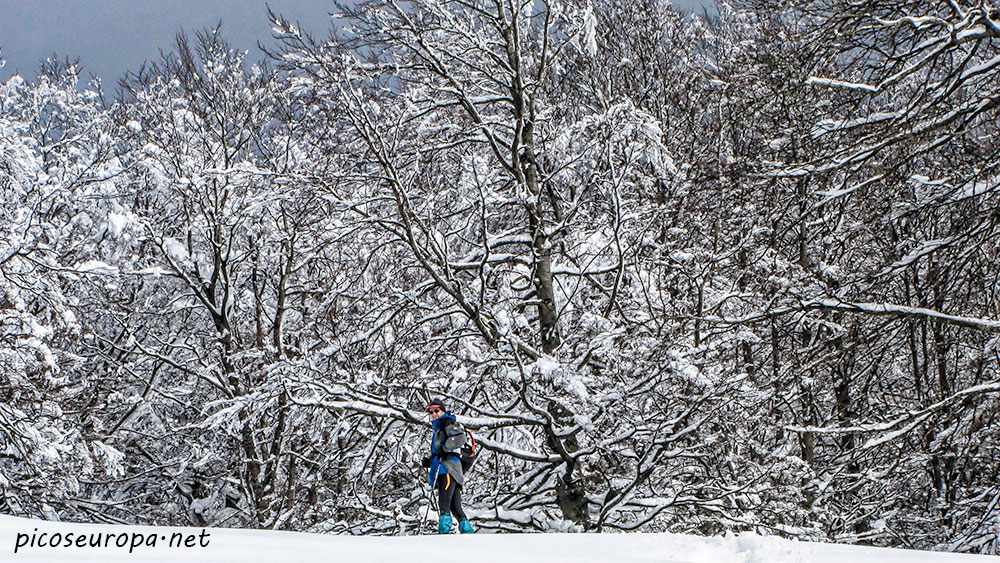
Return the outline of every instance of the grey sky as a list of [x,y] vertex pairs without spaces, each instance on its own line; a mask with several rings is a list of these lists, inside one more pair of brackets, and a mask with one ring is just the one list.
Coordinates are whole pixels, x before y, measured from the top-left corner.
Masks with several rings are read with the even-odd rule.
[[[8,62],[0,71],[0,83],[16,73],[33,79],[40,61],[54,52],[60,56],[79,57],[86,77],[92,74],[102,77],[106,89],[111,90],[119,77],[127,70],[137,69],[144,61],[157,58],[160,49],[170,50],[176,33],[183,28],[190,33],[223,22],[223,35],[239,49],[250,50],[250,56],[255,59],[261,56],[256,46],[258,40],[267,44],[271,38],[264,0],[0,0],[0,55]],[[304,30],[314,34],[325,34],[328,27],[328,14],[332,9],[332,3],[322,0],[268,0],[272,9],[301,24]],[[672,0],[678,9],[688,9],[702,5],[709,0]]]

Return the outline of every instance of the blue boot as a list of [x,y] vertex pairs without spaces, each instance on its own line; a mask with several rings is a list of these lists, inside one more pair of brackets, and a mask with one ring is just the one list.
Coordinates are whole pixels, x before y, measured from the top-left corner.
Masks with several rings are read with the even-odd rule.
[[450,533],[452,525],[452,517],[450,513],[442,513],[439,517],[438,534],[446,534]]
[[469,520],[467,519],[462,519],[459,523],[458,529],[461,534],[470,534],[475,532]]

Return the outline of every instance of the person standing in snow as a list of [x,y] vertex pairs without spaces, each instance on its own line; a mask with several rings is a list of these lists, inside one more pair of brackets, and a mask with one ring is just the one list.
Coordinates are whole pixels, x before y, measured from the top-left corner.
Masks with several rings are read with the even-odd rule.
[[450,532],[454,517],[458,519],[460,534],[473,533],[474,529],[463,511],[461,504],[461,492],[464,481],[464,475],[460,459],[460,451],[466,440],[466,433],[453,414],[447,411],[442,400],[437,398],[432,400],[426,408],[434,429],[431,442],[431,455],[424,458],[423,465],[429,470],[428,478],[432,488],[436,485],[438,492],[439,521],[438,534],[446,534]]

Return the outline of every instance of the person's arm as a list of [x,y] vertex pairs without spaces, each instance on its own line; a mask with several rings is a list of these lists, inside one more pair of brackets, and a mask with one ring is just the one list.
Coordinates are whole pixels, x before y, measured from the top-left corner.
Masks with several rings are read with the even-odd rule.
[[463,428],[457,422],[453,422],[445,426],[444,430],[447,436],[442,449],[446,454],[457,454],[465,443],[466,439],[466,434]]

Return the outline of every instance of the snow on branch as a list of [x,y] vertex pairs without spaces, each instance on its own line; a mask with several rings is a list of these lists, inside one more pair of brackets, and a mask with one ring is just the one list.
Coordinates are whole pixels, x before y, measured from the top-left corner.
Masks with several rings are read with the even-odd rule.
[[970,397],[984,394],[1000,392],[1000,381],[995,381],[961,390],[944,399],[919,410],[909,412],[885,423],[847,427],[830,428],[807,426],[786,426],[788,430],[799,433],[808,433],[834,435],[850,433],[879,433],[880,435],[874,436],[860,446],[860,450],[867,450],[892,441],[910,432],[936,413],[963,401]]
[[705,317],[701,319],[707,322],[730,325],[746,324],[793,313],[819,309],[882,316],[891,316],[933,321],[989,332],[1000,332],[1000,320],[953,315],[927,308],[906,306],[886,303],[849,302],[836,299],[818,299],[804,302],[797,305],[779,308],[749,316],[738,318],[716,317]]
[[831,299],[825,299],[806,303],[807,308],[819,308],[867,314],[906,317],[922,320],[929,320],[991,332],[1000,332],[1000,321],[990,319],[952,315],[921,307],[911,307],[885,303],[854,303]]
[[944,27],[948,27],[949,23],[940,18],[932,16],[906,16],[891,20],[875,17],[874,19],[880,24],[887,27],[893,27],[904,24],[909,24],[918,30],[937,26]]
[[871,93],[879,93],[879,87],[863,83],[852,82],[814,76],[807,79],[807,84],[830,87],[867,91]]
[[[296,405],[339,412],[349,412],[371,417],[396,420],[412,424],[422,425],[426,424],[421,411],[415,411],[366,396],[344,384],[329,385],[316,381],[300,381],[302,389],[310,391],[310,396],[297,396],[293,394],[289,401]],[[523,449],[480,435],[477,440],[489,450],[527,461],[547,463],[557,463],[562,460],[559,456],[543,454]],[[496,428],[517,425],[540,425],[542,421],[524,416],[507,414],[487,417],[477,417],[463,416],[463,425],[472,429]]]

